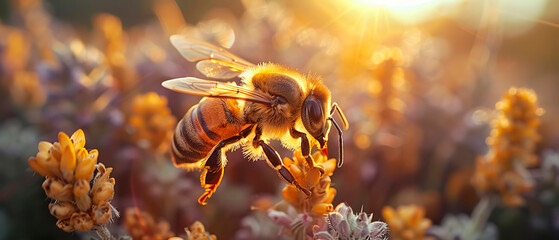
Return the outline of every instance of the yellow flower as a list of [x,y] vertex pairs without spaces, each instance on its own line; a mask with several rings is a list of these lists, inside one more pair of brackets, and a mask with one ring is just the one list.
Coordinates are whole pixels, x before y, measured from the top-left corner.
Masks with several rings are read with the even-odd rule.
[[428,239],[433,239],[429,237],[424,237],[427,230],[432,224],[430,220],[425,218],[425,209],[415,205],[409,205],[405,206],[399,206],[396,210],[388,205],[382,209],[382,214],[390,230],[391,239],[396,240],[405,240]]
[[[285,199],[300,212],[310,212],[316,214],[325,214],[333,211],[333,207],[332,202],[336,194],[336,190],[330,187],[331,180],[330,177],[336,167],[336,159],[331,159],[327,160],[320,152],[315,152],[313,156],[315,163],[318,167],[313,169],[309,169],[305,159],[302,155],[300,151],[295,151],[293,160],[286,158],[284,160],[284,164],[291,172],[299,183],[305,188],[309,189],[312,193],[311,198],[307,198],[305,194],[300,191],[293,185],[288,185],[283,189],[282,194]],[[324,169],[324,173],[321,177],[319,168]]]
[[[46,178],[42,185],[46,195],[56,201],[48,206],[51,214],[59,220],[56,225],[64,231],[71,232],[75,230],[86,231],[90,230],[95,226],[99,226],[108,222],[112,216],[112,207],[110,203],[114,193],[115,180],[109,176],[113,168],[107,168],[101,163],[97,163],[98,151],[94,149],[88,152],[85,148],[85,136],[81,129],[73,133],[71,137],[63,132],[59,133],[58,138],[59,142],[52,143],[43,141],[38,144],[39,151],[35,157],[30,157],[28,161],[29,165],[32,169]],[[97,168],[97,174],[94,179],[93,174]]]
[[173,130],[176,124],[176,118],[171,114],[170,110],[167,106],[167,98],[154,92],[151,92],[146,94],[136,96],[133,103],[133,111],[127,122],[131,128],[133,138],[135,141],[141,148],[148,149],[159,152],[167,152],[173,133]]
[[498,115],[492,123],[493,129],[486,142],[490,148],[489,152],[483,157],[479,157],[476,162],[476,170],[472,180],[474,187],[482,194],[488,194],[495,193],[500,195],[503,203],[508,206],[515,207],[524,205],[524,200],[520,195],[533,189],[533,183],[526,167],[533,166],[538,163],[538,157],[533,153],[536,144],[540,139],[537,129],[540,123],[538,118],[544,111],[537,106],[537,97],[533,90],[511,88],[504,95],[503,99],[496,104]]

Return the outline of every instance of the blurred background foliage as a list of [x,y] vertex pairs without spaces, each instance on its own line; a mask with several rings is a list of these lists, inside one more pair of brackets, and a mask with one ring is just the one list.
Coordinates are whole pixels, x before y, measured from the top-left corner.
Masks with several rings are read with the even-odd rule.
[[[147,213],[158,228],[147,235],[185,236],[184,228],[199,220],[207,231],[222,239],[259,239],[278,238],[279,229],[263,210],[282,200],[283,184],[264,161],[252,162],[244,160],[240,151],[229,153],[224,182],[205,207],[195,202],[203,189],[199,187],[199,173],[176,169],[172,164],[168,152],[156,142],[173,129],[168,123],[179,119],[201,98],[171,92],[159,86],[163,80],[184,76],[202,77],[193,64],[185,61],[169,43],[168,36],[179,33],[194,36],[221,46],[252,62],[274,62],[321,75],[350,122],[350,129],[344,133],[346,163],[330,177],[336,192],[333,205],[344,202],[355,209],[374,214],[374,221],[398,222],[398,216],[382,208],[388,206],[414,205],[405,211],[418,212],[440,229],[432,234],[452,232],[449,226],[468,226],[476,215],[472,213],[480,201],[479,189],[472,187],[471,179],[476,171],[476,159],[491,150],[486,143],[499,110],[494,106],[512,86],[534,89],[539,107],[545,109],[538,132],[541,137],[533,151],[540,163],[526,169],[534,179],[534,189],[522,195],[526,204],[513,208],[498,203],[488,217],[490,224],[479,236],[503,239],[559,239],[559,134],[557,98],[559,70],[559,2],[550,0],[519,1],[489,0],[428,0],[420,1],[348,0],[270,1],[256,0],[231,1],[227,0],[140,0],[134,1],[0,0],[0,162],[0,239],[75,239],[92,237],[86,233],[66,233],[58,229],[48,209],[49,200],[41,189],[41,178],[28,168],[27,158],[36,154],[38,141],[55,141],[59,131],[70,133],[81,127],[85,132],[88,148],[100,149],[99,162],[114,168],[113,176],[116,180],[114,206],[125,214],[109,227],[114,235],[131,235],[134,227],[133,214],[125,210],[133,207]],[[274,142],[281,156],[293,158],[293,154]],[[330,156],[337,156],[337,142],[330,141]],[[408,226],[423,235],[423,226]]]

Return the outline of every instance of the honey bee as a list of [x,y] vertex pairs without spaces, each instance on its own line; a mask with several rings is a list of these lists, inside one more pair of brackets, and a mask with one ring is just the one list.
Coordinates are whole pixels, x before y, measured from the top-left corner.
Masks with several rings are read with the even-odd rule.
[[256,65],[232,54],[221,48],[205,42],[179,35],[172,35],[170,41],[185,59],[192,62],[197,62],[196,68],[207,77],[219,79],[228,79],[239,76],[242,81],[240,85],[230,82],[208,80],[191,77],[178,78],[165,81],[161,84],[171,90],[204,97],[198,104],[191,107],[178,124],[174,133],[171,150],[173,162],[176,166],[188,169],[203,168],[201,184],[206,190],[197,201],[204,206],[205,201],[215,192],[221,181],[226,161],[225,152],[241,146],[246,156],[255,160],[263,157],[272,168],[277,171],[280,178],[296,187],[310,198],[311,192],[298,183],[291,172],[284,166],[281,156],[269,145],[268,140],[275,139],[281,140],[283,146],[292,149],[299,147],[308,164],[311,169],[316,167],[310,152],[311,148],[316,145],[327,157],[327,147],[328,135],[332,123],[338,131],[339,149],[338,168],[343,164],[343,145],[342,130],[332,117],[336,111],[342,120],[344,128],[348,129],[348,122],[337,103],[331,103],[331,93],[318,76],[302,74],[285,66],[271,63],[263,63]]

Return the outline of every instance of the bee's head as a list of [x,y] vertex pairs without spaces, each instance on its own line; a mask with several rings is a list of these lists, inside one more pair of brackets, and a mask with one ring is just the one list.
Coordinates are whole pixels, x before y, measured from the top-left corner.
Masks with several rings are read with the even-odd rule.
[[319,143],[321,150],[326,153],[326,145],[331,124],[328,120],[328,110],[329,104],[320,98],[320,95],[316,95],[311,93],[304,101],[302,107],[301,117],[303,125],[307,131]]
[[337,111],[343,123],[343,127],[347,130],[348,125],[345,117],[341,110],[336,103],[332,104],[331,103],[329,90],[323,86],[316,88],[307,96],[302,105],[301,114],[301,118],[303,125],[308,133],[319,143],[321,150],[326,157],[328,156],[327,144],[329,131],[333,123],[338,131],[339,141],[339,151],[338,168],[343,164],[343,137],[341,129],[332,116],[335,110]]

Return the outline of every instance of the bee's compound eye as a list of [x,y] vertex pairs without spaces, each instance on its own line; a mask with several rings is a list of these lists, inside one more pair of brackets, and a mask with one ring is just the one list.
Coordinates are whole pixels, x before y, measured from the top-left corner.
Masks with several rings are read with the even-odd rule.
[[321,121],[323,117],[321,105],[315,100],[313,100],[309,102],[308,114],[312,122],[317,123]]
[[305,100],[303,107],[302,117],[303,123],[305,127],[313,137],[317,138],[323,133],[324,125],[324,119],[322,106],[320,101],[312,97],[310,97]]

